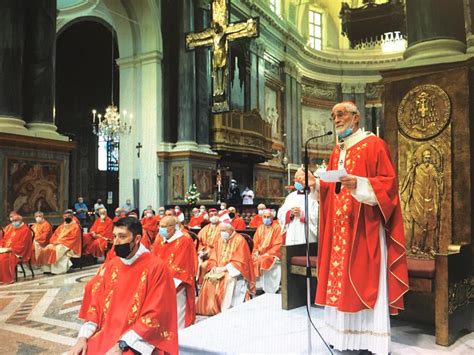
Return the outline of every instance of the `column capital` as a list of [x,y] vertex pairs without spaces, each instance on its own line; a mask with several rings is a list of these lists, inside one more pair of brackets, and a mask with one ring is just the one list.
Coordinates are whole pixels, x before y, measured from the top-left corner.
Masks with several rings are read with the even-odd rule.
[[343,94],[352,94],[353,84],[347,83],[341,83],[341,89]]
[[366,83],[357,83],[355,84],[354,85],[354,93],[358,94],[359,93],[365,93]]

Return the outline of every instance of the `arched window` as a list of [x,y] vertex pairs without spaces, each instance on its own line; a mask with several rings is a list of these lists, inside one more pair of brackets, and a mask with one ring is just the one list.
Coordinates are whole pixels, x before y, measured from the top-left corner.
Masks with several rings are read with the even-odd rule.
[[309,12],[309,44],[311,48],[318,50],[322,50],[322,13],[311,10]]
[[281,16],[281,0],[269,0],[269,5],[272,11],[279,16]]

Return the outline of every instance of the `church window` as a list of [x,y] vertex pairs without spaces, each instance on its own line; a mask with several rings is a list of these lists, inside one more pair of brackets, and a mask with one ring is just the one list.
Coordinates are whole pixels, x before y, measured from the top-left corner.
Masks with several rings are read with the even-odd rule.
[[318,50],[322,50],[322,13],[314,11],[309,11],[309,44],[311,48]]
[[119,144],[118,139],[109,140],[103,137],[104,136],[99,136],[98,145],[98,170],[103,171],[118,171],[119,151]]
[[279,16],[281,15],[281,0],[269,0],[269,4],[272,11]]

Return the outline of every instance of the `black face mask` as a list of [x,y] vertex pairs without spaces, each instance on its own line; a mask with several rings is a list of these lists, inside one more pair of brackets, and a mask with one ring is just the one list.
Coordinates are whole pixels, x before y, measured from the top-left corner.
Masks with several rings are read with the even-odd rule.
[[130,254],[131,253],[133,248],[132,246],[132,242],[127,243],[114,246],[114,250],[116,255],[121,258],[127,258]]
[[235,215],[235,213],[231,212],[230,214],[229,212],[229,217],[232,219],[234,219]]
[[72,218],[67,217],[67,218],[64,219],[64,221],[68,224],[72,222]]

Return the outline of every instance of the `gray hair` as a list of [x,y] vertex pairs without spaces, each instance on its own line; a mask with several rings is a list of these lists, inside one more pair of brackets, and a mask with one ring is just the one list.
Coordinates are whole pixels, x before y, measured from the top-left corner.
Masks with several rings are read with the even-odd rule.
[[346,101],[338,103],[332,107],[334,108],[339,105],[343,105],[346,111],[350,113],[356,114],[360,116],[360,112],[357,107],[353,102],[349,101]]

